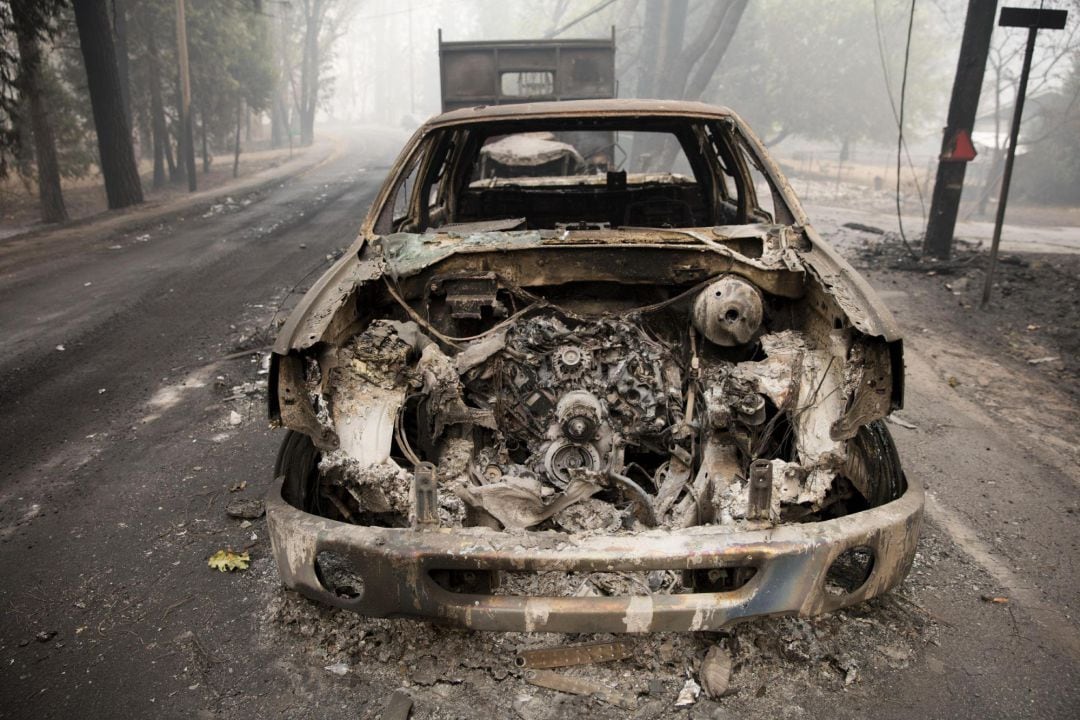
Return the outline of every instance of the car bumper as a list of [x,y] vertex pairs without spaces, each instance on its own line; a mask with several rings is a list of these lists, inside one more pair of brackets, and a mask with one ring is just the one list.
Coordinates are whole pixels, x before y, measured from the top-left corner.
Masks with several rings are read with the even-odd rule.
[[[710,525],[678,531],[650,531],[634,535],[573,536],[554,532],[500,532],[482,528],[421,530],[360,526],[337,522],[303,512],[282,499],[280,479],[272,490],[267,505],[267,520],[280,577],[285,585],[313,599],[375,617],[421,617],[478,630],[566,632],[636,632],[713,630],[743,619],[769,615],[814,615],[863,601],[892,589],[905,577],[914,557],[923,511],[923,492],[917,484],[911,484],[899,499],[877,508],[822,522],[787,525],[761,530],[730,532]],[[630,572],[654,570],[692,570],[753,566],[757,571],[745,585],[729,592],[697,592],[615,597],[552,597],[457,593],[444,588],[431,577],[432,570],[544,572]],[[852,592],[837,595],[826,590],[826,573],[841,552],[866,547],[873,552],[873,567],[867,580]],[[341,597],[323,586],[316,573],[316,557],[323,552],[336,554],[363,580],[363,592],[356,598]]]

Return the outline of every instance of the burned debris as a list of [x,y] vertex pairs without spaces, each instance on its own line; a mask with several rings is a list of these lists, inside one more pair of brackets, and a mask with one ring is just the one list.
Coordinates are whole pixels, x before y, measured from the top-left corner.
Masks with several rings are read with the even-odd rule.
[[[491,629],[603,629],[627,631],[712,627],[756,612],[816,612],[877,594],[898,581],[911,561],[922,501],[906,485],[882,419],[900,402],[899,346],[890,322],[855,276],[805,229],[772,221],[748,207],[750,188],[736,179],[739,223],[689,229],[670,227],[671,217],[647,213],[659,226],[614,228],[605,223],[549,223],[546,200],[560,176],[538,186],[528,173],[511,188],[533,198],[539,210],[498,228],[497,208],[468,224],[453,220],[489,202],[477,181],[444,191],[463,193],[458,207],[400,220],[333,269],[278,344],[272,413],[293,430],[278,461],[283,496],[271,499],[271,534],[286,583],[327,600],[375,614],[415,613]],[[842,594],[831,596],[821,578],[838,554],[856,547],[870,555],[871,568]],[[433,184],[419,196],[437,203],[440,177],[470,163],[434,152],[425,171]],[[777,530],[818,523],[813,532],[775,536]],[[786,588],[772,599],[757,592],[770,581]],[[720,201],[704,220],[718,221],[730,208]],[[732,137],[720,155],[738,163]],[[701,191],[702,179],[677,193]]]
[[[745,279],[728,274],[674,300],[620,316],[590,316],[544,301],[524,305],[516,318],[462,345],[453,357],[412,321],[376,320],[339,349],[327,348],[304,387],[341,443],[321,458],[318,500],[326,516],[343,521],[409,527],[415,467],[428,457],[438,470],[439,525],[588,532],[596,526],[625,534],[653,527],[684,528],[713,522],[729,528],[763,527],[792,518],[821,517],[868,500],[858,464],[848,461],[847,442],[833,438],[832,426],[841,420],[858,384],[843,379],[861,376],[861,353],[850,355],[842,337],[816,339],[794,329],[764,329],[761,292]],[[438,297],[424,312],[444,312],[446,300]],[[786,311],[777,301],[769,315],[782,317]]]

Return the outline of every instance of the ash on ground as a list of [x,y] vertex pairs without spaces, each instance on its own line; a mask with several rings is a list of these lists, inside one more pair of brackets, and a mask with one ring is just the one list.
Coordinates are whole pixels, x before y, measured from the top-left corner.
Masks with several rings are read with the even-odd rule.
[[[292,659],[329,692],[364,698],[358,717],[378,717],[391,693],[402,687],[415,699],[414,718],[471,718],[481,706],[486,716],[542,719],[580,716],[654,718],[679,712],[690,717],[727,717],[730,711],[776,717],[803,717],[809,712],[799,703],[801,698],[856,691],[876,677],[909,667],[927,643],[936,642],[937,626],[911,595],[932,573],[927,569],[941,553],[934,538],[923,538],[911,577],[895,592],[855,607],[812,619],[770,618],[741,624],[720,632],[633,635],[564,635],[545,633],[485,633],[446,628],[425,621],[373,619],[314,603],[290,591],[276,588],[261,624],[267,643],[293,649]],[[621,661],[558,669],[559,673],[587,679],[637,696],[635,711],[612,707],[593,697],[569,695],[529,685],[513,659],[519,650],[628,639],[634,645],[631,657]],[[676,707],[677,698],[689,679],[699,681],[702,659],[716,645],[731,658],[730,684],[723,696],[711,700],[703,693],[687,708]]]
[[[922,239],[912,238],[908,249],[897,234],[852,223],[831,233],[828,240],[840,247],[855,267],[879,287],[904,286],[909,292],[925,290],[938,304],[938,313],[950,315],[954,325],[958,314],[970,340],[985,345],[987,352],[1003,350],[1019,362],[1039,369],[1075,397],[1080,396],[1080,309],[1080,254],[1001,252],[996,265],[989,306],[979,307],[990,257],[986,245],[956,238],[953,257],[945,262],[918,255]],[[912,284],[911,279],[917,277],[922,280]],[[934,318],[924,320],[930,327]]]

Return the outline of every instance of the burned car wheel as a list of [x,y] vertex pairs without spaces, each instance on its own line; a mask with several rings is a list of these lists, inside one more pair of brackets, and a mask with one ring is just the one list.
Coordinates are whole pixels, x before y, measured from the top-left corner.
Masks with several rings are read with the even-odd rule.
[[859,478],[864,495],[869,507],[876,507],[897,499],[903,494],[905,483],[898,453],[891,434],[883,421],[878,420],[861,427],[850,445],[847,474],[854,478]]
[[[366,218],[358,243],[314,286],[283,327],[271,358],[270,418],[289,429],[275,466],[279,485],[267,505],[271,536],[284,584],[321,600],[372,615],[429,617],[478,629],[566,632],[628,632],[712,629],[754,615],[821,613],[881,594],[898,584],[912,562],[923,510],[920,483],[907,483],[884,418],[903,403],[903,349],[895,324],[868,286],[819,238],[759,142],[730,111],[707,106],[615,101],[471,109],[450,113],[419,129]],[[567,159],[618,142],[627,158],[603,171]],[[757,196],[754,171],[767,179],[769,198]]]

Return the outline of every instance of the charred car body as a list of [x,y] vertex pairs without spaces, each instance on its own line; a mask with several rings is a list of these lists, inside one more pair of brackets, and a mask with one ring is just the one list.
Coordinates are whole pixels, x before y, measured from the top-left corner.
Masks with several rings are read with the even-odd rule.
[[[279,455],[267,514],[281,581],[312,598],[374,616],[423,616],[476,629],[573,632],[702,631],[755,615],[824,612],[880,594],[899,583],[911,565],[921,521],[922,490],[906,482],[883,418],[902,403],[903,352],[895,323],[863,280],[816,235],[783,177],[753,134],[729,110],[696,103],[602,100],[462,109],[439,116],[417,131],[397,162],[349,252],[311,289],[281,331],[272,357],[269,417],[290,429]],[[609,168],[555,162],[544,176],[504,163],[492,174],[491,151],[592,134],[615,139]]]

